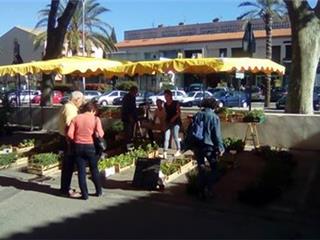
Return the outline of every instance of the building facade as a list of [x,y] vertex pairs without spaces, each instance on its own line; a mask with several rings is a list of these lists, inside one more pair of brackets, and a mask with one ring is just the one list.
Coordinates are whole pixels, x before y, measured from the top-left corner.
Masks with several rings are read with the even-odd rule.
[[[166,27],[161,25],[156,28],[127,31],[124,33],[125,37],[124,41],[118,43],[117,45],[119,52],[111,54],[111,57],[117,59],[124,59],[133,61],[152,60],[157,60],[163,58],[173,58],[182,57],[186,58],[205,57],[242,57],[247,56],[242,49],[242,39],[244,35],[244,31],[245,21],[234,21],[216,22],[200,24],[182,25]],[[289,67],[291,60],[291,30],[288,22],[273,22],[272,60]],[[252,21],[256,43],[256,52],[251,56],[257,58],[265,58],[266,54],[266,34],[264,28],[264,22],[260,19]],[[153,76],[143,76],[138,80],[141,87],[145,87],[150,88],[150,82],[153,83],[150,89],[158,87],[161,78]],[[177,74],[176,79],[176,86],[184,88],[186,84],[193,83],[187,79],[188,76],[184,74]],[[257,76],[256,83],[260,81],[261,76]]]

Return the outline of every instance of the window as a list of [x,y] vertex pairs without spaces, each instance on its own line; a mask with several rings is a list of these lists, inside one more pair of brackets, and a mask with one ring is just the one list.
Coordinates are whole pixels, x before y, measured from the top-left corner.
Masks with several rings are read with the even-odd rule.
[[219,57],[223,57],[221,58],[226,57],[227,57],[227,48],[223,48],[219,49]]
[[286,45],[285,48],[285,59],[292,59],[292,50],[291,45]]
[[177,92],[177,96],[183,96],[185,95],[181,92]]
[[118,92],[114,92],[110,94],[111,97],[118,96]]
[[120,96],[122,97],[126,95],[126,92],[120,92]]

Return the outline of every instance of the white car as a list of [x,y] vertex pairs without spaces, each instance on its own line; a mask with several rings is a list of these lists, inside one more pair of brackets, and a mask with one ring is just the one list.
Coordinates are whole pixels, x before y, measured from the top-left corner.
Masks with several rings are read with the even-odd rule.
[[41,91],[39,90],[22,90],[20,91],[16,91],[8,94],[8,100],[11,105],[14,106],[18,105],[18,96],[20,100],[21,105],[22,104],[25,104],[30,103],[30,102],[35,96],[40,95],[41,95]]
[[98,104],[101,104],[103,106],[112,105],[114,99],[120,97],[124,97],[127,93],[126,91],[118,90],[111,90],[113,91],[109,91],[103,94],[97,98],[94,99],[97,99]]
[[208,91],[202,92],[204,91],[192,91],[187,93],[187,97],[184,98],[181,103],[182,106],[190,106],[196,105],[202,101],[204,95],[206,99],[212,97],[212,93],[211,93]]
[[85,90],[84,93],[85,100],[88,101],[92,100],[93,98],[97,98],[102,95],[102,93],[98,91],[94,90]]
[[[173,100],[177,100],[176,101],[182,102],[185,97],[187,96],[185,92],[186,91],[180,90],[171,90],[173,95]],[[147,99],[151,100],[153,105],[156,105],[156,100],[159,99],[160,99],[165,102],[164,93],[164,91],[161,92],[156,95],[151,96]]]

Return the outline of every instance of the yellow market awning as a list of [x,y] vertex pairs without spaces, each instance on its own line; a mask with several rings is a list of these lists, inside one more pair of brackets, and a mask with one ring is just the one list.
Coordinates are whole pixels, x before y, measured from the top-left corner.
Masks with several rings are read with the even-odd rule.
[[37,74],[42,73],[49,74],[53,73],[65,75],[67,74],[71,74],[88,77],[89,76],[102,74],[110,68],[122,65],[129,62],[124,62],[111,60],[88,57],[72,56],[74,57],[65,57],[57,59],[41,61],[36,61],[32,62],[13,65],[8,65],[0,66],[0,76],[6,76],[4,75],[14,76],[18,74],[22,75],[31,74]]
[[283,75],[285,71],[285,67],[268,59],[248,58],[198,58],[196,59],[176,59],[161,61],[143,61],[125,64],[108,69],[105,73],[106,76],[123,76],[127,75],[131,76],[138,75],[149,74],[166,73],[170,71],[178,73],[183,73],[206,74],[220,72],[246,72],[257,73],[259,72],[267,74],[276,73]]

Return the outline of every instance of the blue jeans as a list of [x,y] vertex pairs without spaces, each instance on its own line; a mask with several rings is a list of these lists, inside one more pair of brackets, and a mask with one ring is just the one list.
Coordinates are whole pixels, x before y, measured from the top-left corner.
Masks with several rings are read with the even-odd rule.
[[100,195],[102,192],[97,163],[98,162],[98,158],[93,144],[78,144],[76,143],[74,148],[75,150],[75,158],[77,166],[78,174],[79,187],[80,187],[83,200],[88,198],[88,192],[86,180],[86,161],[88,161],[90,170],[92,176],[92,180],[95,186],[96,191],[96,195]]
[[[198,181],[200,192],[204,192],[206,187],[209,191],[211,191],[215,181],[217,177],[217,155],[216,150],[213,146],[205,145],[204,145],[195,150],[194,153],[197,161],[199,174],[198,175]],[[205,163],[205,158],[206,158],[210,166],[210,172],[208,173],[206,172]]]
[[172,131],[173,133],[173,137],[178,151],[179,150],[181,149],[179,138],[179,135],[180,125],[177,124],[177,125],[172,126],[172,127],[165,130],[165,134],[164,147],[164,151],[167,151],[169,146],[169,142]]

